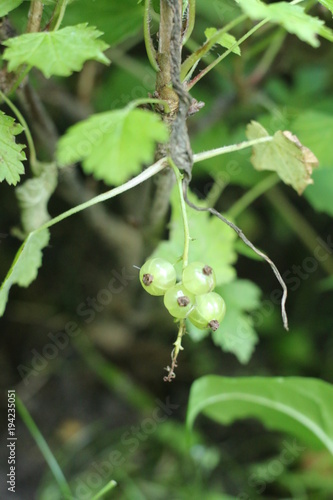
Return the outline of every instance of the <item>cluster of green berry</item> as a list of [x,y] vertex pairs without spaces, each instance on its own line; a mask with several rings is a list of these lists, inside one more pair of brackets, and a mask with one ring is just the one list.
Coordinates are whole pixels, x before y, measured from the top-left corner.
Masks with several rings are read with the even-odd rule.
[[192,324],[201,329],[211,328],[214,332],[218,327],[225,314],[226,308],[223,298],[218,294],[212,291],[215,287],[216,282],[215,273],[211,267],[200,262],[193,262],[183,269],[182,282],[176,284],[176,271],[173,265],[167,261],[161,258],[154,258],[145,262],[140,271],[140,280],[143,287],[149,294],[156,296],[160,296],[164,295],[164,302],[165,306],[171,315],[178,319],[188,318]]

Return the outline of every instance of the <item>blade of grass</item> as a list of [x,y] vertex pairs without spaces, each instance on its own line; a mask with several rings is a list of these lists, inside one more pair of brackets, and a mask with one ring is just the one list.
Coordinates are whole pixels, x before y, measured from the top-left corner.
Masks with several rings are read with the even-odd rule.
[[73,496],[69,486],[65,477],[57,461],[47,443],[27,409],[19,397],[17,395],[16,402],[16,406],[18,413],[35,441],[39,449],[50,469],[55,479],[59,486],[61,492],[65,499],[73,500]]
[[97,500],[101,498],[102,498],[102,496],[109,492],[117,486],[117,483],[113,480],[112,480],[100,490],[91,500]]

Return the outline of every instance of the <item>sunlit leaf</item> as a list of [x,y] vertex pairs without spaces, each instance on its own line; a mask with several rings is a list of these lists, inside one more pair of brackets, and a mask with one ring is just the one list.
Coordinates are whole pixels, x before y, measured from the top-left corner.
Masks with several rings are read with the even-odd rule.
[[15,284],[16,284],[22,287],[28,287],[36,278],[42,262],[42,250],[48,245],[49,239],[49,231],[45,229],[30,234],[23,243],[17,253],[11,267],[0,288],[0,316],[4,314],[10,288]]
[[22,151],[25,146],[16,143],[15,136],[21,133],[23,129],[21,125],[17,124],[13,118],[5,115],[1,110],[0,113],[0,181],[6,180],[10,184],[16,185],[20,179],[20,175],[24,173],[24,167],[21,161],[26,159],[25,153]]
[[120,185],[133,175],[139,172],[143,163],[149,163],[153,160],[156,142],[165,142],[168,138],[168,130],[157,114],[149,111],[128,107],[123,109],[93,115],[86,120],[71,127],[59,141],[57,155],[60,165],[67,165],[81,160],[84,171],[88,174],[93,174],[97,179],[101,179],[108,184],[115,185]]
[[252,19],[257,20],[266,18],[271,22],[279,24],[285,28],[290,33],[294,34],[304,41],[315,47],[319,47],[319,41],[316,36],[320,34],[324,24],[324,22],[318,18],[306,14],[303,7],[285,2],[278,2],[273,4],[267,5],[259,0],[236,0],[239,4],[244,12]]
[[195,418],[201,413],[223,425],[229,425],[237,420],[247,418],[256,418],[269,429],[283,432],[293,435],[303,444],[318,449],[327,449],[333,456],[333,387],[329,384],[320,380],[302,377],[278,378],[267,377],[235,378],[230,378],[215,376],[205,376],[195,381],[191,388],[187,417],[187,425],[192,428]]
[[[318,161],[313,152],[300,143],[297,137],[288,131],[277,131],[274,135],[272,140],[266,143],[258,144],[253,147],[253,153],[251,160],[254,167],[258,170],[269,170],[274,171],[278,174],[282,181],[292,186],[300,195],[308,185],[313,183],[311,176],[313,167],[318,166]],[[247,127],[246,131],[247,139],[252,140],[269,136],[268,131],[258,123],[253,120]]]
[[[208,41],[212,39],[214,39],[214,43],[216,43],[220,45],[225,48],[229,49],[237,42],[236,38],[228,33],[223,33],[218,36],[218,33],[217,29],[215,28],[207,28],[205,31],[205,35]],[[239,46],[237,46],[232,49],[232,53],[233,52],[239,55],[241,54]],[[214,38],[217,36],[219,37],[217,39]]]
[[2,43],[7,46],[3,56],[9,62],[8,67],[9,71],[13,71],[23,64],[34,66],[41,70],[48,79],[51,75],[64,76],[69,76],[75,71],[80,71],[85,61],[92,59],[108,65],[110,60],[102,53],[109,47],[106,43],[98,39],[103,33],[85,23],[75,26],[68,27],[55,31],[47,31],[36,33],[27,33],[16,37],[10,38]]

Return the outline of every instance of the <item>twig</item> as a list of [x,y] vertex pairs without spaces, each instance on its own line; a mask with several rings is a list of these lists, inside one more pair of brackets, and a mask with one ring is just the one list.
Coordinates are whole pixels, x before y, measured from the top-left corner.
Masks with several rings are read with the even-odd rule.
[[40,227],[35,232],[48,228],[69,217],[99,203],[110,199],[124,192],[125,192],[142,183],[165,168],[166,159],[163,158],[147,168],[142,172],[140,174],[121,185],[97,196],[89,200],[66,211],[47,222]]
[[183,181],[183,195],[185,201],[189,206],[197,211],[206,211],[217,217],[234,230],[237,234],[248,247],[252,249],[255,253],[263,258],[271,267],[274,273],[282,288],[283,292],[281,300],[281,311],[284,328],[287,330],[289,329],[288,324],[288,320],[286,311],[285,307],[287,296],[287,288],[285,283],[281,275],[273,261],[265,254],[254,246],[252,242],[247,238],[239,227],[230,221],[213,208],[207,207],[199,207],[190,201],[188,198],[187,192],[189,184],[190,178],[185,177]]
[[39,32],[43,12],[44,4],[39,0],[32,0],[29,11],[28,16],[28,20],[27,31],[28,33],[32,33]]

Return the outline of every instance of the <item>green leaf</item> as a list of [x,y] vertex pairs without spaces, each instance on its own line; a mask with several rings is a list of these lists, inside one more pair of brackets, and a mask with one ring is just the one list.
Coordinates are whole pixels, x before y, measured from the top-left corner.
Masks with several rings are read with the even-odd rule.
[[244,12],[252,19],[262,19],[266,17],[268,17],[268,6],[259,0],[236,0],[236,1],[241,7]]
[[49,239],[49,231],[46,229],[34,232],[28,236],[19,249],[17,253],[10,269],[0,289],[0,316],[3,316],[8,298],[9,291],[12,285],[16,284],[22,287],[28,287],[36,278],[42,262],[42,250],[48,245]]
[[20,5],[23,1],[24,0],[1,0],[0,11],[0,17],[7,15],[9,12],[13,10]]
[[333,0],[318,0],[321,4],[329,10],[333,15]]
[[80,71],[85,61],[92,59],[108,65],[110,60],[102,53],[109,47],[106,43],[98,39],[103,33],[90,26],[86,23],[75,26],[68,27],[55,31],[50,32],[28,33],[7,40],[2,43],[7,47],[4,53],[3,58],[9,61],[8,70],[13,71],[23,64],[34,66],[41,70],[48,79],[51,75],[63,76],[69,76],[75,71]]
[[[287,131],[278,131],[273,135],[273,140],[266,143],[259,144],[253,147],[253,153],[251,159],[253,166],[258,170],[269,170],[274,171],[278,174],[282,181],[292,186],[300,195],[308,185],[314,183],[311,178],[312,168],[318,166],[318,161],[314,154],[306,147],[301,144],[296,136]],[[250,140],[269,136],[268,131],[257,122],[253,121],[247,127],[246,132],[247,138]]]
[[293,5],[286,2],[278,2],[273,4],[267,5],[258,0],[236,0],[240,5],[242,9],[250,18],[255,20],[268,18],[267,19],[271,22],[279,24],[285,28],[290,33],[294,34],[303,41],[307,42],[314,47],[318,47],[320,44],[316,36],[320,34],[324,24],[324,22],[318,18],[309,15],[304,12],[304,8],[297,5]]
[[313,208],[319,212],[324,212],[333,217],[333,205],[332,201],[333,197],[333,168],[319,168],[313,175],[314,184],[310,186],[305,192],[305,196],[311,204]]
[[57,169],[55,164],[45,164],[39,177],[35,177],[28,180],[26,182],[16,189],[15,193],[18,200],[21,214],[21,221],[24,232],[28,234],[41,226],[50,219],[47,209],[47,205],[50,197],[57,185]]
[[260,299],[261,291],[253,282],[246,280],[238,280],[220,287],[216,291],[224,298],[226,305],[226,314],[218,329],[211,334],[215,344],[220,346],[224,351],[233,353],[241,363],[245,364],[249,361],[251,357],[258,339],[257,335],[253,327],[253,322],[251,318],[247,313],[256,309],[260,306]]
[[[235,261],[237,256],[234,250],[234,244],[236,237],[235,232],[215,217],[211,217],[209,213],[205,212],[198,212],[186,206],[188,215],[190,235],[192,239],[190,243],[189,256],[189,261],[202,261],[213,267],[216,274],[217,284],[222,284],[230,282],[235,276],[235,271],[232,265]],[[154,257],[162,257],[176,265],[176,269],[180,278],[182,263],[178,260],[182,257],[184,244],[184,232],[178,192],[176,186],[172,193],[171,200],[172,213],[169,225],[170,233],[168,241],[161,241],[153,254]],[[193,193],[189,193],[189,199],[198,205],[202,204]]]
[[105,183],[113,185],[120,185],[133,175],[139,173],[143,162],[148,164],[153,160],[155,148],[155,142],[165,142],[168,138],[167,128],[156,113],[139,109],[133,109],[133,103],[123,109],[96,114],[70,128],[59,141],[57,155],[60,165],[67,165],[81,160],[84,171],[88,174],[93,174],[96,179],[102,179]]
[[111,45],[117,44],[135,34],[142,29],[144,6],[139,4],[136,0],[81,0],[72,3],[67,9],[64,21],[66,25],[80,23],[88,18],[90,24],[97,26],[100,30],[104,32],[104,40]]
[[200,412],[221,424],[228,425],[239,419],[250,418],[256,418],[269,429],[283,432],[293,435],[306,445],[318,449],[327,449],[333,456],[333,389],[331,385],[319,380],[301,377],[280,378],[259,377],[245,378],[230,378],[215,376],[205,376],[195,381],[191,388],[187,417],[187,426],[192,427],[195,419]]
[[21,161],[26,159],[25,153],[22,151],[25,146],[15,142],[15,136],[21,133],[23,129],[22,125],[17,124],[13,118],[5,115],[1,110],[0,113],[0,181],[6,180],[10,184],[16,185],[20,179],[20,175],[24,173],[24,167]]
[[[236,38],[228,33],[222,33],[219,37],[217,34],[218,32],[216,28],[207,28],[205,31],[205,35],[207,39],[207,41],[210,41],[213,37],[218,36],[218,38],[214,40],[214,43],[217,43],[223,47],[229,49],[237,42]],[[237,46],[232,49],[232,53],[233,52],[239,55],[241,54],[239,46]]]
[[318,159],[321,165],[328,167],[333,167],[332,144],[333,118],[332,114],[310,109],[301,112],[291,123],[290,126],[291,130],[298,136],[301,142],[306,144],[311,149]]

